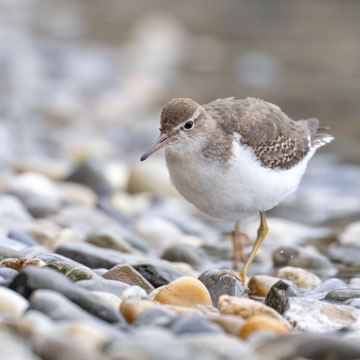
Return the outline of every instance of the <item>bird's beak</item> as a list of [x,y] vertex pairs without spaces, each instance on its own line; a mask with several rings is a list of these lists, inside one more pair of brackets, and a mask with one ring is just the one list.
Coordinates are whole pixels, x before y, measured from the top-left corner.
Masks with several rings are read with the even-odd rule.
[[160,136],[154,145],[150,147],[150,149],[141,156],[140,161],[144,161],[145,160],[152,154],[158,150],[164,147],[168,144],[169,137],[165,134],[161,134]]

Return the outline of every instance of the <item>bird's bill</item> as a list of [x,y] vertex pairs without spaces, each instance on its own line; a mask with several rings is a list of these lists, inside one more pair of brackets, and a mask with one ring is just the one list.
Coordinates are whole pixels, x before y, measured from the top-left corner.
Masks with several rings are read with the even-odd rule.
[[152,154],[162,148],[166,146],[168,142],[169,137],[165,134],[161,134],[160,136],[154,145],[150,147],[150,149],[141,156],[140,161],[144,161],[145,160]]

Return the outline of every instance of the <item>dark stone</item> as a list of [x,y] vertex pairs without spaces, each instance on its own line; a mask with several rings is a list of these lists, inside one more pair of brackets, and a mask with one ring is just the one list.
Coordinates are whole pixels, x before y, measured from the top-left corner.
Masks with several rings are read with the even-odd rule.
[[311,291],[306,293],[306,297],[310,297],[316,299],[324,299],[327,294],[331,291],[335,290],[348,288],[348,286],[343,280],[336,278],[331,278],[321,283],[312,290]]
[[13,258],[18,258],[21,256],[19,251],[14,250],[10,248],[3,246],[0,245],[0,261],[4,260],[2,259]]
[[218,301],[221,295],[226,295],[240,297],[248,297],[244,286],[240,280],[230,273],[217,269],[211,269],[204,272],[199,276],[199,280],[206,286],[209,292],[214,306],[217,306]]
[[101,291],[108,292],[114,294],[118,296],[121,296],[122,292],[127,288],[131,286],[120,281],[103,279],[102,277],[95,277],[90,280],[84,280],[76,282],[76,286],[91,291]]
[[196,268],[200,267],[204,262],[206,257],[205,252],[201,248],[192,246],[188,244],[176,244],[169,247],[165,250],[161,256],[161,258],[172,262],[184,262],[189,264]]
[[114,309],[110,306],[102,302],[100,302],[98,298],[87,291],[76,286],[68,279],[57,271],[46,267],[38,268],[29,266],[24,268],[15,278],[8,287],[16,291],[28,299],[34,291],[40,289],[47,289],[56,291],[62,294],[70,300],[77,304],[82,308],[92,314],[108,322],[120,322],[125,323],[123,317]]
[[170,328],[173,333],[178,335],[182,334],[197,333],[206,333],[219,334],[223,333],[222,328],[218,325],[208,320],[202,316],[197,314],[182,314],[173,322]]
[[115,250],[102,248],[86,243],[65,243],[57,248],[56,253],[67,257],[91,268],[104,268],[109,269],[119,264],[125,264],[133,261],[138,258],[134,255],[124,253]]
[[325,296],[325,300],[328,300],[342,302],[347,300],[356,298],[360,298],[360,289],[346,288],[344,289],[339,289],[331,291]]
[[18,274],[19,273],[15,270],[10,268],[4,267],[0,267],[0,286],[4,286],[7,287],[13,280]]
[[151,263],[146,263],[144,264],[133,265],[134,268],[148,281],[156,288],[167,284],[178,278],[184,276],[189,275],[178,270],[169,264],[170,265]]
[[300,289],[291,281],[287,280],[280,280],[274,284],[269,291],[265,299],[265,304],[271,307],[281,314],[284,314],[289,307],[289,297],[295,297],[302,296]]
[[165,327],[174,322],[178,315],[177,316],[176,312],[163,306],[154,306],[147,309],[140,314],[133,323],[134,326],[146,326],[150,325],[155,326],[163,326]]
[[38,245],[38,243],[36,239],[26,232],[21,230],[12,230],[8,233],[8,237],[24,244],[30,246]]
[[88,161],[88,162],[81,164],[70,174],[66,180],[72,182],[80,183],[85,185],[91,188],[97,194],[101,196],[105,196],[110,194],[114,191],[111,186],[105,177],[101,168],[101,164],[95,161]]

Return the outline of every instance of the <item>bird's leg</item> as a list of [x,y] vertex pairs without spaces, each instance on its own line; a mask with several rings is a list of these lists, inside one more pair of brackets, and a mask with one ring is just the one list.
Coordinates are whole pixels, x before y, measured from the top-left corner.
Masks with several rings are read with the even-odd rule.
[[238,265],[239,259],[243,262],[247,261],[246,260],[246,256],[244,252],[244,243],[243,239],[248,238],[247,234],[240,231],[241,220],[239,220],[235,223],[235,227],[232,233],[233,253],[233,268],[236,272],[238,269]]
[[254,259],[257,252],[268,233],[268,227],[266,221],[265,214],[264,212],[260,212],[260,225],[258,229],[257,236],[257,238],[255,242],[252,250],[247,260],[238,277],[244,285],[246,288],[246,278],[248,270],[250,266]]

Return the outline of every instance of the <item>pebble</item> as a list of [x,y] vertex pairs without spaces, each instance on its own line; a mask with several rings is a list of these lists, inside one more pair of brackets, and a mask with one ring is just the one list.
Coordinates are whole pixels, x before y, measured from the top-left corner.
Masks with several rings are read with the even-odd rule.
[[208,319],[222,327],[223,330],[227,333],[237,336],[244,323],[244,319],[240,317],[235,315],[221,314],[209,314],[205,316],[208,318]]
[[190,276],[184,276],[177,279],[167,285],[159,291],[154,300],[164,304],[167,304],[192,307],[198,304],[207,305],[212,305],[211,297],[207,289],[202,282],[195,278]]
[[39,259],[35,258],[25,258],[21,257],[23,258],[11,258],[5,259],[0,262],[0,266],[10,268],[19,271],[25,266],[31,265],[32,266],[41,267],[46,265],[47,264],[43,261]]
[[350,287],[360,289],[360,279],[359,277],[355,277],[355,278],[350,279],[349,283]]
[[21,230],[12,230],[10,231],[9,232],[8,237],[24,244],[29,246],[33,246],[38,245],[38,243],[36,239],[26,232]]
[[121,252],[129,253],[133,253],[134,251],[133,247],[125,240],[121,231],[117,231],[117,228],[108,226],[109,227],[103,227],[92,233],[87,237],[86,241],[91,244],[105,248],[117,250]]
[[251,299],[245,298],[240,298],[224,295],[219,299],[218,308],[219,312],[223,314],[227,314],[240,316],[244,319],[247,319],[253,316],[267,316],[272,318],[278,321],[290,329],[292,328],[287,322],[280,314],[270,307],[257,301]]
[[167,284],[182,276],[186,276],[187,274],[183,272],[178,270],[170,264],[166,264],[165,262],[161,263],[157,263],[153,262],[154,263],[145,263],[141,264],[133,265],[134,269],[138,271],[144,278],[156,288]]
[[325,297],[325,300],[342,302],[351,299],[356,298],[360,298],[360,289],[346,288],[344,289],[338,289],[330,291]]
[[133,323],[134,326],[159,326],[166,327],[170,325],[177,318],[177,314],[174,310],[170,309],[165,306],[159,306],[155,305],[155,306],[150,307],[145,310],[137,317]]
[[108,292],[120,297],[124,290],[128,288],[130,286],[129,285],[119,281],[103,279],[102,277],[97,276],[87,280],[81,280],[76,282],[75,285],[81,288],[91,291],[101,291]]
[[61,198],[66,202],[85,206],[89,207],[93,207],[96,205],[98,198],[96,193],[91,189],[87,186],[78,183],[70,182],[63,182],[59,183],[58,187],[61,194]]
[[208,320],[202,316],[197,314],[185,313],[179,316],[172,324],[170,328],[173,333],[177,335],[188,334],[204,333],[211,334],[218,334],[223,332],[222,328],[218,325]]
[[205,260],[205,252],[201,248],[183,243],[179,243],[181,244],[176,244],[172,245],[165,249],[160,258],[173,262],[181,262],[189,264],[195,268],[199,268],[204,264]]
[[50,198],[34,194],[26,194],[28,195],[22,196],[22,200],[24,205],[33,217],[38,218],[45,218],[55,213],[61,209],[62,203],[60,199],[54,198]]
[[27,210],[23,204],[17,197],[10,195],[0,194],[0,218],[8,218],[21,221],[30,221],[32,218],[31,214]]
[[335,275],[337,271],[328,259],[322,254],[316,253],[304,248],[293,246],[287,247],[281,247],[277,249],[273,252],[273,260],[274,266],[279,267],[291,266],[300,268],[310,270],[316,274],[322,276],[330,276]]
[[16,258],[20,257],[20,253],[18,251],[5,246],[1,246],[0,244],[0,261],[1,261],[8,258]]
[[107,279],[120,281],[132,285],[137,285],[149,292],[155,289],[137,270],[135,270],[132,266],[124,264],[125,265],[117,265],[106,272],[101,276],[106,279]]
[[347,225],[343,232],[340,234],[339,239],[339,243],[343,245],[359,245],[360,243],[360,221],[356,221],[358,222],[349,223],[351,224]]
[[272,317],[261,315],[252,316],[245,320],[245,322],[241,328],[238,334],[240,338],[245,340],[254,333],[258,331],[265,331],[274,333],[280,335],[284,335],[289,333],[289,327],[284,325],[284,323],[277,320]]
[[320,284],[311,291],[306,294],[307,297],[309,297],[320,300],[324,299],[326,295],[330,292],[334,290],[336,290],[348,288],[348,286],[343,280],[336,278],[332,278],[326,280]]
[[13,280],[18,274],[18,273],[16,270],[9,268],[4,267],[0,267],[0,286],[4,286],[7,287]]
[[106,303],[114,308],[114,309],[118,311],[120,307],[122,301],[119,297],[114,294],[108,292],[100,291],[92,291],[92,294],[96,296]]
[[18,316],[22,315],[29,306],[29,302],[24,297],[20,295],[16,292],[10,289],[0,286],[0,313],[4,313],[13,315]]
[[147,309],[156,305],[157,305],[157,303],[153,301],[147,300],[136,300],[130,299],[122,302],[120,306],[120,311],[121,313],[129,324],[131,324],[137,319],[139,315]]
[[93,278],[96,274],[95,272],[84,266],[80,264],[70,260],[57,260],[53,261],[48,261],[47,266],[56,270],[63,274],[68,278],[74,282],[82,280],[88,280]]
[[251,277],[247,285],[249,289],[250,294],[254,296],[256,296],[265,297],[268,293],[273,285],[278,281],[281,280],[277,277],[266,275],[256,275]]
[[206,271],[199,276],[199,280],[205,285],[209,292],[214,306],[217,306],[219,298],[223,295],[227,295],[239,297],[248,297],[245,289],[243,285],[235,276],[230,273],[226,272],[216,269],[211,269]]
[[136,285],[134,286],[130,286],[125,289],[122,293],[121,296],[121,300],[124,301],[129,299],[138,300],[148,299],[148,297],[146,291],[142,288]]
[[321,279],[319,277],[308,271],[300,268],[289,266],[281,268],[276,271],[275,276],[279,278],[289,280],[295,283],[301,290],[305,291],[309,291],[311,290],[321,283]]

